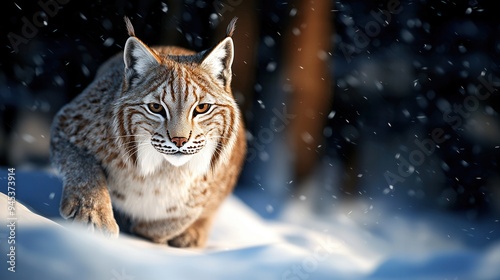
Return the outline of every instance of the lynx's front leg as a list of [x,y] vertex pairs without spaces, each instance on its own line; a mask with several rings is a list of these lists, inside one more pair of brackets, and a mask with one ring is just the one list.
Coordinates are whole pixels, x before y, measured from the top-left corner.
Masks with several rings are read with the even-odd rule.
[[63,190],[60,208],[61,217],[86,224],[93,230],[101,232],[108,236],[117,237],[119,232],[119,228],[114,218],[110,196],[107,188],[105,176],[100,166],[93,157],[68,141],[54,136],[51,144],[52,156],[53,160],[63,178]]
[[108,236],[117,237],[119,232],[119,228],[114,218],[112,208],[111,200],[106,186],[99,182],[84,182],[77,184],[64,184],[64,188],[60,208],[60,213],[63,218],[73,220],[84,224],[88,224],[92,231],[99,231]]

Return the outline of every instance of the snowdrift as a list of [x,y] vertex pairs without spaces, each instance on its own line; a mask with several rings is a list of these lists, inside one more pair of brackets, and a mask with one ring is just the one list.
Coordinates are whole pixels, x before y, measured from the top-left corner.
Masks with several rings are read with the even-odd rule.
[[[46,172],[16,172],[16,188],[15,231],[8,228],[14,217],[8,210],[6,169],[2,173],[1,181],[0,208],[1,279],[111,279],[115,280],[136,279],[500,279],[500,243],[498,238],[500,227],[499,220],[472,223],[444,215],[394,215],[372,201],[369,205],[361,202],[338,207],[335,212],[322,216],[311,213],[306,204],[298,202],[288,204],[280,217],[274,220],[264,220],[234,195],[226,200],[218,214],[207,248],[199,250],[171,248],[167,246],[157,245],[135,237],[122,235],[117,239],[110,239],[87,232],[85,228],[60,220],[58,213],[61,185],[60,180]],[[15,245],[15,272],[8,271],[11,249],[8,243],[14,233]]]

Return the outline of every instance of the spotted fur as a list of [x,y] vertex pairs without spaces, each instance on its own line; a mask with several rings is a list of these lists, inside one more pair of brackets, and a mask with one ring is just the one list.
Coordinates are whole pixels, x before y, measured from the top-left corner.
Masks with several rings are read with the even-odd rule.
[[99,231],[112,236],[118,235],[119,228],[113,215],[113,209],[130,219],[132,232],[156,242],[179,247],[204,246],[211,221],[217,208],[234,187],[241,168],[246,148],[245,134],[239,111],[231,92],[231,66],[233,59],[233,42],[230,35],[234,32],[234,20],[228,28],[228,36],[212,49],[199,53],[176,47],[148,47],[137,38],[130,21],[126,20],[130,36],[125,45],[124,52],[111,59],[100,68],[94,81],[74,100],[62,108],[55,118],[52,126],[51,149],[52,160],[62,177],[64,186],[60,209],[62,217],[80,221]]

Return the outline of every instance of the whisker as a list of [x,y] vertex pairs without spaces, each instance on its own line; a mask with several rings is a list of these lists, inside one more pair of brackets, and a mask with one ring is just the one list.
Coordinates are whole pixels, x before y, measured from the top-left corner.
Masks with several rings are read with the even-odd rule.
[[[138,154],[139,149],[144,147],[148,145],[150,143],[144,142],[143,142],[136,145],[131,146],[133,147],[126,147],[124,153],[121,158],[127,162],[129,162],[133,155],[135,149],[135,153]],[[137,156],[135,162],[132,163],[137,164],[138,157],[137,159]],[[129,143],[131,143],[130,141]],[[127,158],[124,158],[125,157]]]
[[134,140],[132,141],[128,141],[120,145],[123,145],[121,146],[126,145],[132,143],[148,143],[150,142],[146,142],[141,140]]
[[206,139],[231,139],[231,137],[223,136],[208,136],[210,137],[206,137]]
[[128,150],[126,148],[125,150],[121,157],[121,159],[125,161],[125,162],[129,162],[131,157],[132,157],[134,149],[137,147],[135,146],[131,147],[129,147]]
[[132,135],[127,135],[115,136],[103,138],[106,139],[114,139],[130,137],[146,137],[151,135],[145,134],[136,134]]
[[137,148],[137,155],[135,165],[138,165],[138,161],[139,159],[138,155],[140,150],[145,148],[147,146],[143,144],[147,144],[145,143],[142,144],[138,145]]

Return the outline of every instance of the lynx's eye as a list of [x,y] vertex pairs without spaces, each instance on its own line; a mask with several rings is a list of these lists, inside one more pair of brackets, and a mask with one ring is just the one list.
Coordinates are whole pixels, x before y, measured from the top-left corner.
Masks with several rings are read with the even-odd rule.
[[203,114],[209,112],[207,111],[211,108],[211,104],[205,103],[200,103],[202,104],[198,104],[195,108],[193,114],[195,116],[199,114]]
[[148,106],[149,110],[154,113],[158,114],[162,114],[162,113],[164,110],[163,106],[161,104],[155,103],[149,103]]

